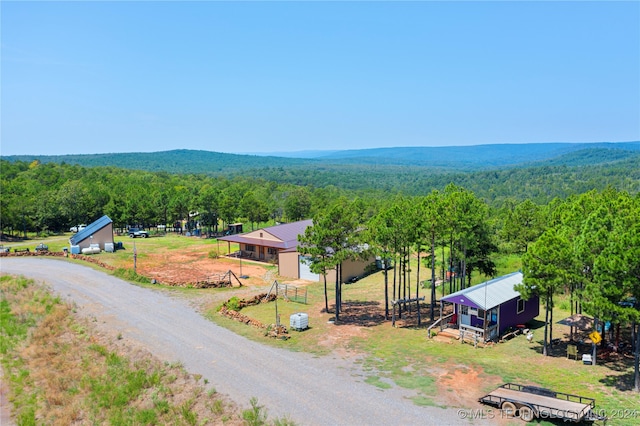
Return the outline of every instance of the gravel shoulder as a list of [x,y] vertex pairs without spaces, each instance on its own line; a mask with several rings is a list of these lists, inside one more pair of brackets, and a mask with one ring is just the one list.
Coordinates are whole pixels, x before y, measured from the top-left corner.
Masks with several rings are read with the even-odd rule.
[[237,335],[205,319],[186,300],[155,290],[138,287],[95,269],[55,259],[18,257],[0,259],[0,272],[21,275],[46,283],[65,300],[75,303],[80,315],[96,318],[96,326],[108,332],[121,334],[123,341],[142,346],[163,361],[181,362],[191,374],[200,374],[219,392],[227,395],[242,407],[248,407],[250,398],[257,397],[260,404],[267,407],[270,418],[287,417],[301,425],[470,424],[457,415],[458,410],[416,406],[408,397],[412,393],[400,388],[382,390],[364,382],[365,377],[356,365],[349,361],[333,356],[320,357],[264,346]]

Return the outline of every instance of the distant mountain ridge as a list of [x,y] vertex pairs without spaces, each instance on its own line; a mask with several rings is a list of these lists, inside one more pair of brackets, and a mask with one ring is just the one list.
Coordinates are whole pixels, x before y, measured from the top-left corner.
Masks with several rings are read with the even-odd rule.
[[511,167],[553,160],[557,163],[562,163],[563,156],[578,152],[591,150],[618,151],[620,159],[635,155],[640,152],[640,142],[630,142],[608,143],[561,143],[517,144],[500,144],[448,147],[410,147],[382,148],[338,151],[318,158],[324,160],[336,160],[341,162],[365,164],[369,163],[382,164],[427,166],[468,170],[477,170],[495,168]]
[[603,164],[637,158],[640,162],[640,140],[630,142],[501,144],[442,147],[409,147],[379,148],[337,151],[301,151],[281,154],[277,156],[229,154],[209,151],[184,149],[147,153],[123,153],[43,156],[33,155],[5,156],[1,159],[11,161],[33,161],[75,164],[87,167],[105,166],[175,173],[202,173],[213,174],[261,169],[314,167],[348,165],[371,166],[405,166],[428,168],[430,172],[445,171],[471,171],[551,165],[580,166]]

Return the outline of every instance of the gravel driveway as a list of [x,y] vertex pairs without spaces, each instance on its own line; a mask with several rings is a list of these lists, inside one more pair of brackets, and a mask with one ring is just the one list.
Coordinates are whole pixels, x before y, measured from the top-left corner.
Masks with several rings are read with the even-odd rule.
[[394,387],[384,391],[363,382],[364,378],[357,366],[347,361],[329,356],[320,357],[264,346],[237,335],[205,319],[190,306],[188,301],[155,290],[138,287],[94,269],[60,260],[29,257],[5,258],[0,259],[1,273],[20,274],[47,283],[65,299],[77,303],[79,314],[96,317],[98,326],[117,330],[125,340],[133,340],[143,345],[163,361],[180,361],[190,373],[202,375],[218,392],[226,394],[242,407],[247,407],[251,397],[257,397],[260,404],[267,407],[270,418],[287,416],[300,425],[432,425],[470,424],[457,414],[458,410],[416,406],[408,399],[409,391]]

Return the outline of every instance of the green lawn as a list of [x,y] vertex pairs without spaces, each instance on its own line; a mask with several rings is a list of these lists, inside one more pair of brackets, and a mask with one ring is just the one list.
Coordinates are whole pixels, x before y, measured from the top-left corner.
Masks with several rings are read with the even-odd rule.
[[[330,353],[339,346],[362,355],[361,367],[367,372],[367,382],[383,391],[391,383],[417,391],[416,404],[441,404],[436,383],[459,370],[477,372],[480,383],[477,398],[503,382],[511,382],[541,386],[561,392],[578,394],[597,399],[597,407],[613,413],[640,408],[640,395],[632,391],[633,368],[631,360],[588,366],[579,361],[567,360],[565,348],[557,348],[548,358],[541,355],[543,328],[534,329],[534,343],[528,343],[524,336],[518,336],[508,342],[477,349],[467,344],[445,343],[427,338],[425,324],[419,327],[413,323],[393,328],[390,322],[382,321],[384,293],[383,275],[380,271],[353,284],[343,286],[343,322],[336,324],[330,322],[334,315],[324,312],[323,283],[315,283],[308,286],[308,305],[278,300],[278,313],[283,324],[288,327],[290,315],[297,312],[309,313],[310,329],[302,332],[292,332],[289,340],[275,340],[265,337],[264,332],[225,318],[216,313],[217,306],[210,305],[206,315],[217,323],[245,336],[270,345],[322,355]],[[175,250],[226,251],[227,245],[214,240],[169,236],[135,240],[139,255],[168,252]],[[101,261],[117,267],[132,268],[133,241],[127,237],[117,237],[115,241],[124,241],[125,250],[97,255]],[[244,308],[243,313],[266,324],[276,323],[275,302]],[[520,267],[519,258],[513,256],[499,259],[497,263],[499,274],[512,272]],[[68,236],[46,239],[51,250],[59,250],[68,244]],[[559,299],[554,312],[554,323],[568,315],[566,302]],[[181,292],[195,298],[212,290],[180,289]],[[607,424],[613,425],[639,424],[637,419],[614,419]],[[554,338],[566,338],[567,328],[554,324]],[[420,288],[420,296],[427,296],[423,306],[423,316],[429,303],[429,288]],[[417,267],[412,265],[411,294],[415,294]],[[430,278],[430,269],[421,267],[420,282]],[[329,283],[329,306],[333,309],[334,292],[333,283]],[[537,328],[543,324],[544,308],[541,306]],[[327,344],[327,336],[341,337],[333,343]],[[485,280],[483,276],[474,276],[472,282],[476,283]],[[29,245],[35,247],[39,240],[30,240]],[[442,295],[439,287],[436,295]],[[8,244],[15,248],[19,244]]]
[[[536,319],[533,342],[529,344],[524,335],[517,336],[510,341],[483,348],[454,341],[447,343],[427,338],[426,327],[409,326],[393,328],[389,322],[373,321],[368,317],[364,318],[368,326],[361,328],[361,332],[340,344],[350,350],[363,354],[362,366],[368,373],[367,382],[381,389],[388,387],[390,382],[418,392],[415,403],[441,405],[436,384],[438,378],[459,370],[477,372],[480,383],[477,390],[479,397],[505,382],[535,385],[566,393],[582,395],[596,399],[597,408],[614,413],[621,409],[640,410],[640,394],[632,392],[633,367],[630,358],[623,361],[609,361],[601,365],[590,366],[566,357],[566,346],[555,347],[547,358],[541,355],[543,331],[544,307],[540,307],[541,316]],[[322,344],[328,335],[340,334],[339,327],[350,327],[350,323],[334,324],[328,322],[334,315],[321,312],[324,306],[322,283],[309,286],[309,305],[278,300],[278,311],[282,323],[288,327],[290,315],[297,312],[308,312],[310,317],[310,329],[302,332],[291,331],[291,339],[286,341],[267,339],[263,332],[214,314],[212,309],[210,315],[216,322],[248,337],[280,347],[322,355],[330,352],[334,348]],[[343,316],[347,317],[351,309],[356,311],[362,302],[383,301],[383,273],[377,273],[353,284],[343,286]],[[266,324],[275,323],[275,304],[271,302],[243,309],[243,313]],[[568,327],[554,324],[553,337],[567,340]],[[638,424],[640,418],[630,419],[612,419],[608,424],[617,425]],[[554,322],[568,316],[569,312],[557,308],[554,312]],[[371,309],[383,314],[384,308],[382,303],[372,305]],[[421,289],[421,294],[426,295],[425,310],[429,300],[429,292]],[[334,294],[330,285],[330,307]],[[421,274],[429,275],[425,269]]]

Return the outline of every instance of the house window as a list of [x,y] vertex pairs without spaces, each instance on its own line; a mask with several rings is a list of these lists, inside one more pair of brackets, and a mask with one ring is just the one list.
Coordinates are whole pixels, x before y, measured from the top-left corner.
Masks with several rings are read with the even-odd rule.
[[464,305],[460,305],[460,315],[469,315],[469,307]]
[[525,311],[525,300],[521,299],[518,299],[517,302],[517,313],[519,314]]
[[269,255],[276,255],[277,253],[277,249],[270,247],[269,247],[267,251]]
[[256,245],[246,245],[246,251],[253,252],[255,252],[256,251],[255,246]]
[[478,316],[478,310],[475,308],[470,308],[469,311],[470,314],[476,316]]
[[485,311],[481,309],[478,309],[477,315],[478,317],[479,318],[484,320],[485,315]]

